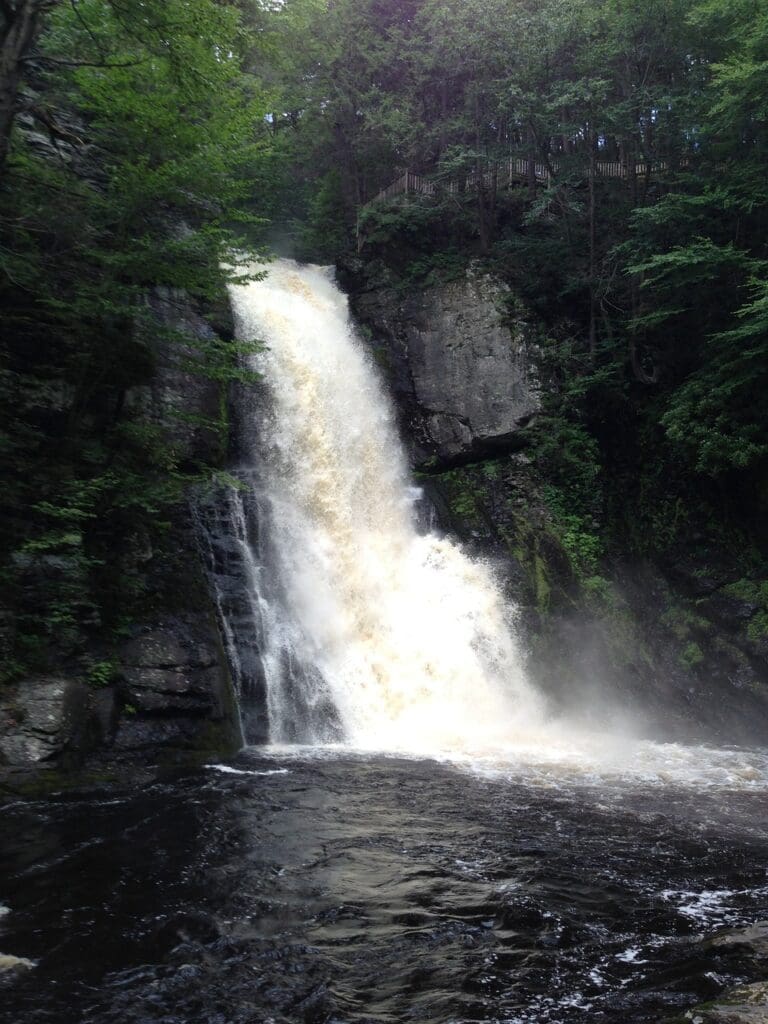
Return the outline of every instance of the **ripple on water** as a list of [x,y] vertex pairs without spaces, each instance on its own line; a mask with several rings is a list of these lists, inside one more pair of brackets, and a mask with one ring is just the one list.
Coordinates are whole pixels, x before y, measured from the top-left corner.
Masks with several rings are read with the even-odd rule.
[[200,772],[172,774],[149,786],[137,783],[7,808],[0,840],[0,901],[14,907],[2,921],[2,947],[39,965],[19,976],[0,1001],[1,1024],[37,1019],[42,1024],[245,1024],[272,1019],[277,1024],[389,1022],[519,1024],[638,1024],[672,1015],[751,974],[740,948],[700,943],[701,935],[720,926],[737,927],[768,917],[768,835],[744,830],[742,822],[765,814],[764,792],[755,789],[651,783],[631,773],[598,786],[595,773],[562,773],[551,786],[538,785],[527,765],[380,756],[362,751],[251,750]]

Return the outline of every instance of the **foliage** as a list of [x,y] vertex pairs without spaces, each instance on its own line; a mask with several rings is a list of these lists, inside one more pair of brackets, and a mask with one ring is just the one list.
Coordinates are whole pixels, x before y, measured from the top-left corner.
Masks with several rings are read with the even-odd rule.
[[[252,196],[253,178],[272,146],[265,117],[268,89],[246,68],[243,11],[211,0],[80,0],[75,4],[50,5],[33,52],[24,65],[25,80],[9,156],[0,176],[0,297],[5,315],[0,349],[0,465],[5,485],[0,501],[0,603],[15,610],[15,671],[78,654],[87,636],[116,629],[143,599],[149,582],[130,550],[162,544],[172,513],[188,483],[205,469],[178,447],[176,425],[147,418],[144,398],[162,359],[221,386],[245,375],[240,361],[252,345],[227,343],[203,332],[192,333],[172,311],[177,301],[202,309],[219,301],[226,280],[247,274],[247,261],[234,254],[249,248],[252,261],[265,230]],[[214,433],[227,428],[224,416],[192,426]]]
[[535,425],[534,441],[536,457],[545,477],[552,481],[558,496],[553,491],[550,504],[554,507],[562,507],[563,513],[568,509],[580,509],[585,515],[591,512],[597,517],[600,511],[601,491],[599,450],[596,441],[582,425],[563,416],[545,415]]
[[595,603],[599,607],[604,609],[611,608],[614,602],[614,592],[610,581],[603,576],[598,574],[581,579],[582,588],[587,597]]
[[747,635],[753,641],[757,642],[765,639],[768,634],[768,579],[742,578],[724,587],[722,592],[726,595],[748,603],[754,606],[754,611],[747,622]]
[[88,670],[87,679],[90,686],[97,688],[109,686],[116,678],[118,671],[117,663],[113,660],[101,660],[103,661],[92,662]]
[[[548,484],[545,488],[545,499],[553,515],[558,537],[567,555],[576,576],[584,582],[599,579],[598,571],[600,560],[604,552],[604,542],[595,528],[594,524],[573,511],[569,511],[570,507],[562,491]],[[600,589],[598,585],[591,588]]]
[[482,509],[484,494],[483,488],[479,484],[471,467],[451,470],[440,474],[440,480],[445,489],[451,511],[457,518],[464,529],[476,528],[481,522],[483,513]]
[[[460,261],[478,257],[547,322],[549,340],[543,352],[549,392],[545,420],[532,437],[537,462],[558,493],[554,505],[580,520],[566,529],[587,571],[591,556],[578,538],[599,536],[644,554],[671,554],[699,535],[750,534],[765,516],[768,412],[762,399],[768,385],[768,121],[768,18],[761,5],[747,0],[632,0],[619,4],[609,0],[490,0],[405,0],[385,6],[375,0],[339,0],[316,24],[326,59],[316,68],[296,130],[321,167],[338,166],[337,195],[352,248],[352,226],[359,217],[359,243],[371,266],[381,259],[406,288],[419,287],[435,269],[460,270]],[[432,179],[435,196],[412,196],[366,205],[366,201],[407,169]],[[498,176],[510,157],[549,168],[549,184],[543,187],[524,175],[507,188]],[[600,171],[607,162],[623,169],[623,180]]]
[[704,655],[700,647],[697,643],[692,641],[686,645],[680,656],[680,661],[683,666],[689,669],[693,669],[702,664],[705,659]]

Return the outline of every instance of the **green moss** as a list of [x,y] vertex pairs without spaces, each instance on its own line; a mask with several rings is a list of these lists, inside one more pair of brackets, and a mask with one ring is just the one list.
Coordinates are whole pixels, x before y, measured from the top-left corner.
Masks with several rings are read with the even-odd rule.
[[745,577],[723,587],[722,593],[730,597],[756,605],[760,608],[751,618],[746,625],[746,634],[751,641],[756,642],[768,638],[768,580]]
[[479,512],[474,495],[469,492],[461,492],[456,494],[452,502],[452,507],[456,514],[468,522],[472,522],[478,518]]
[[384,372],[390,372],[392,365],[391,355],[386,346],[380,345],[370,345],[369,348],[375,362]]
[[681,641],[688,639],[692,632],[704,633],[712,631],[712,624],[708,620],[697,614],[690,608],[680,603],[670,602],[666,610],[660,617],[662,623],[667,626],[676,638]]
[[0,795],[30,799],[44,799],[60,791],[69,791],[90,786],[110,784],[116,781],[118,776],[115,770],[82,770],[70,772],[46,767],[40,767],[23,772],[21,775],[9,775],[5,777],[0,774]]
[[742,578],[722,588],[722,592],[728,596],[749,602],[764,605],[768,610],[768,580],[758,580],[746,578]]
[[551,587],[548,575],[546,563],[537,550],[534,554],[533,559],[533,574],[534,590],[537,608],[541,611],[546,611],[549,609],[551,600]]
[[481,469],[484,476],[490,481],[496,481],[500,478],[501,468],[499,463],[497,461],[493,462],[486,462],[482,464]]
[[460,521],[462,525],[470,529],[479,527],[483,522],[482,502],[487,496],[486,491],[470,468],[463,468],[450,471],[439,476],[452,515]]
[[212,722],[212,734],[210,739],[214,749],[218,748],[223,752],[235,752],[240,749],[244,740],[237,697],[234,684],[229,667],[229,659],[223,645],[221,635],[214,611],[210,608],[209,617],[212,637],[214,635],[218,654],[218,662],[224,674],[221,694],[224,714],[221,722]]
[[695,642],[689,642],[686,646],[679,657],[680,663],[688,669],[692,669],[703,663],[705,659],[704,655],[699,645]]
[[536,533],[525,520],[515,519],[516,530],[504,529],[499,531],[511,556],[524,571],[528,584],[529,594],[540,614],[546,614],[550,609],[553,599],[553,586],[550,567],[547,560],[541,549],[540,540]]
[[594,525],[594,521],[580,511],[577,511],[571,496],[563,490],[555,486],[547,485],[543,490],[545,501],[552,515],[552,521],[556,535],[569,560],[574,575],[581,581],[598,576],[598,566],[605,552],[604,541]]
[[747,634],[749,638],[754,641],[759,641],[768,637],[768,611],[760,611],[749,622],[747,628]]
[[614,602],[614,592],[610,581],[603,576],[599,575],[593,575],[582,580],[582,590],[590,602],[599,606],[610,608]]

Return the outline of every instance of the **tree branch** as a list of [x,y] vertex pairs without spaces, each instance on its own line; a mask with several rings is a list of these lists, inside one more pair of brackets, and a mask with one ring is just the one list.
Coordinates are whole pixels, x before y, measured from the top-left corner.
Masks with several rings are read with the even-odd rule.
[[70,5],[75,16],[83,28],[90,37],[100,56],[103,52],[99,41],[88,24],[80,13],[77,7],[77,0],[70,0]]
[[36,106],[31,106],[28,109],[32,116],[47,127],[53,141],[56,145],[56,139],[59,138],[79,147],[84,147],[86,144],[83,139],[71,132],[59,126],[48,113],[41,108]]
[[40,55],[36,55],[38,56],[25,58],[25,61],[38,63],[52,64],[57,66],[74,67],[82,67],[111,68],[115,69],[131,67],[146,63],[149,58],[143,58],[132,61],[120,62],[111,63],[107,61],[71,61]]

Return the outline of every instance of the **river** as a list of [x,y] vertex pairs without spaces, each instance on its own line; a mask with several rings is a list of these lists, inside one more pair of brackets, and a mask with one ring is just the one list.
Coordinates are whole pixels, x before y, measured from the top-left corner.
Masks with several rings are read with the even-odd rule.
[[600,1021],[650,1024],[755,972],[737,953],[702,946],[702,934],[768,917],[768,841],[764,788],[751,781],[605,777],[540,767],[499,770],[471,764],[340,751],[252,748],[227,764],[92,787],[36,802],[16,801],[2,811],[0,902],[10,910],[0,921],[0,949],[38,963],[0,996],[2,1024],[224,1024],[481,1021],[532,1024]]

